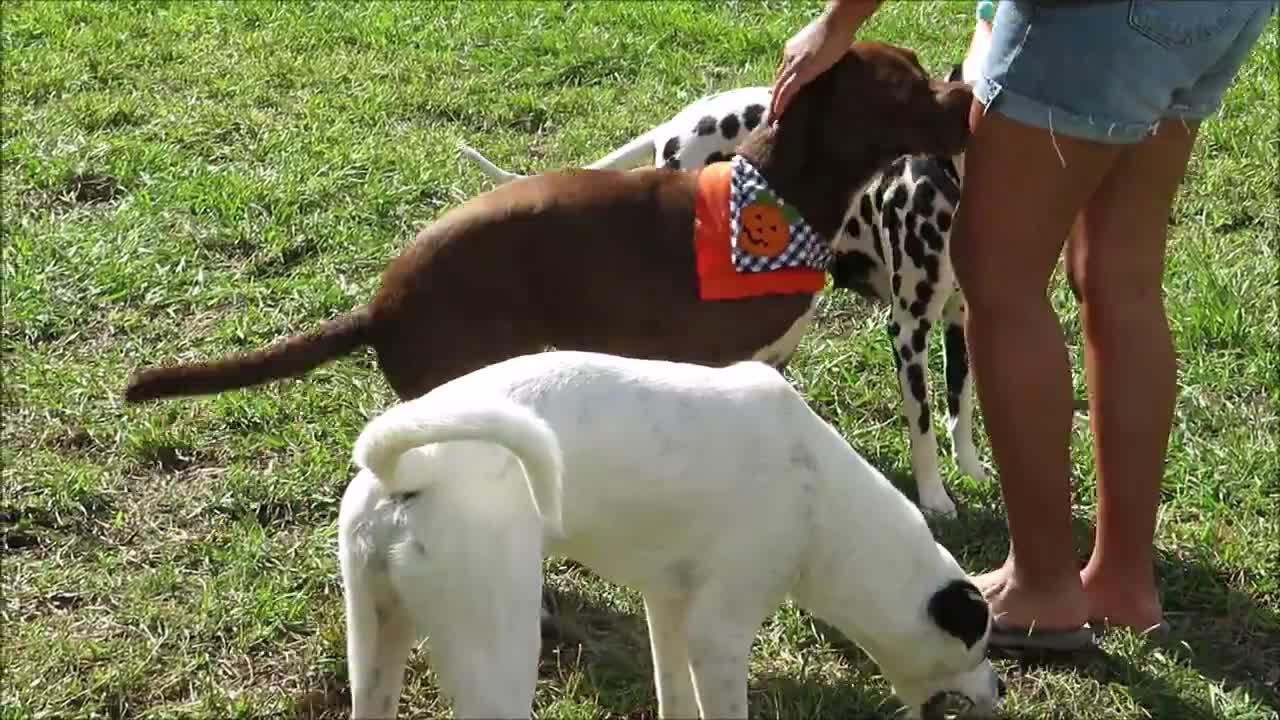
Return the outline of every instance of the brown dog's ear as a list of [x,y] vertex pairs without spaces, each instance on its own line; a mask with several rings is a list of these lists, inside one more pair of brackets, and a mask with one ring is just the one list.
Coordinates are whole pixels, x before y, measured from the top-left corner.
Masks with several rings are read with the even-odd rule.
[[936,147],[931,150],[931,154],[954,155],[964,151],[970,132],[969,120],[973,97],[972,87],[962,82],[948,82],[940,85],[933,95],[940,110],[936,115],[937,119],[936,127],[927,129],[936,139]]

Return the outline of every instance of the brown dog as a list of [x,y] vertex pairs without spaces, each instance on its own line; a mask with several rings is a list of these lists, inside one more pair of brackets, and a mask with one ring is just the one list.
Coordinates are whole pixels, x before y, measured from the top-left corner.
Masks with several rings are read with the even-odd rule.
[[[130,378],[125,398],[131,402],[169,396],[209,394],[298,375],[365,345],[373,345],[381,371],[401,400],[419,396],[444,382],[500,360],[552,347],[717,365],[755,358],[783,367],[808,324],[815,297],[806,293],[711,301],[699,299],[693,240],[697,173],[647,168],[625,172],[572,169],[517,180],[480,195],[443,215],[388,267],[373,302],[265,349],[210,362],[143,370]],[[881,43],[860,41],[839,62],[798,94],[779,123],[757,128],[738,149],[823,237],[835,237],[850,196],[885,165],[904,153],[956,154],[967,141],[971,92],[965,84],[931,81],[912,51]]]

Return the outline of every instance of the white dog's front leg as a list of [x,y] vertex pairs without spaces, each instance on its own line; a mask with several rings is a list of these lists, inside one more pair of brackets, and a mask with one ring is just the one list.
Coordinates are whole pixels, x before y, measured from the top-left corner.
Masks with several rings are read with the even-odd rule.
[[691,674],[701,715],[704,720],[720,720],[745,719],[748,713],[747,698],[747,679],[750,650],[755,631],[759,626],[761,618],[757,618],[755,622],[745,621],[728,610],[728,606],[741,604],[742,597],[730,601],[722,595],[704,590],[704,595],[696,601],[688,617],[687,632]]
[[696,720],[698,716],[698,706],[689,666],[687,629],[688,597],[660,597],[646,595],[644,599],[654,667],[655,685],[658,702],[658,717],[662,720]]
[[964,328],[967,309],[962,295],[957,291],[949,300],[945,310],[944,344],[948,418],[948,429],[951,437],[953,458],[962,472],[977,480],[986,480],[986,474],[975,445],[972,419],[974,409],[971,373]]
[[902,414],[909,428],[911,466],[916,480],[920,507],[927,514],[932,513],[950,517],[956,515],[956,507],[946,491],[939,472],[937,442],[933,431],[928,400],[927,371],[929,320],[924,317],[917,317],[895,305],[888,331],[892,341],[902,400]]

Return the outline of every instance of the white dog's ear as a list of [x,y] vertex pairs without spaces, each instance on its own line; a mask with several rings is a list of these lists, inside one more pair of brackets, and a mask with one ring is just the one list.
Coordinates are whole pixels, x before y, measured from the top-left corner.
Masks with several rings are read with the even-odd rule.
[[989,605],[977,587],[967,580],[955,579],[935,592],[928,602],[928,615],[941,629],[963,641],[967,648],[971,648],[986,635],[989,623]]

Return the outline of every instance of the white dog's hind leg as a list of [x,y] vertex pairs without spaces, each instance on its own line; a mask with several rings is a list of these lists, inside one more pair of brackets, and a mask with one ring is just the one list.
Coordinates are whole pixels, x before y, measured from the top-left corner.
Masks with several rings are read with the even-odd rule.
[[658,717],[662,720],[688,720],[698,718],[698,705],[690,671],[687,643],[687,617],[689,606],[688,597],[678,597],[646,595],[644,599],[654,670],[655,685],[658,702]]
[[442,689],[452,702],[454,716],[461,719],[530,718],[536,685],[538,656],[541,642],[539,617],[542,584],[541,523],[530,507],[529,512],[518,516],[480,518],[458,513],[463,522],[437,528],[418,550],[424,561],[421,565],[407,565],[396,581],[405,596],[417,598],[413,609],[428,637],[431,662]]
[[393,718],[402,690],[406,662],[416,638],[412,620],[390,587],[386,573],[372,572],[364,566],[365,560],[354,554],[344,534],[339,534],[340,555],[346,606],[348,666],[352,697],[352,720]]

